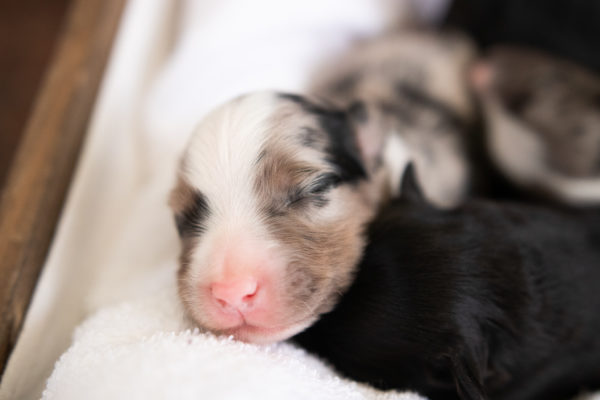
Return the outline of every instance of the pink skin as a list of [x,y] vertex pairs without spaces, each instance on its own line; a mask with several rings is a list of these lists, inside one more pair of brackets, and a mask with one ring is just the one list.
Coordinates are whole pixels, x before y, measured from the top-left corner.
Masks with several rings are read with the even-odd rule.
[[209,298],[208,311],[213,327],[219,330],[230,330],[244,325],[269,326],[274,324],[274,313],[277,307],[273,297],[273,289],[266,279],[255,278],[253,273],[249,272],[248,275],[236,274],[213,282],[205,289]]
[[471,68],[470,74],[470,79],[472,83],[476,90],[480,92],[485,92],[490,85],[492,81],[493,77],[493,71],[491,65],[484,61],[480,61]]
[[219,282],[213,282],[210,286],[211,294],[217,301],[225,313],[243,314],[245,312],[252,309],[260,296],[258,295],[259,287],[257,279],[250,275],[244,276],[239,279],[231,279]]
[[294,323],[287,323],[287,318],[282,318],[285,314],[278,296],[279,289],[273,282],[282,281],[276,278],[284,270],[285,264],[275,250],[268,250],[268,245],[252,240],[228,240],[227,243],[218,243],[214,248],[212,260],[221,260],[220,273],[207,284],[199,285],[199,291],[203,312],[202,318],[211,329],[233,336],[240,340],[256,342],[272,341],[279,337],[285,337],[291,330],[296,329]]

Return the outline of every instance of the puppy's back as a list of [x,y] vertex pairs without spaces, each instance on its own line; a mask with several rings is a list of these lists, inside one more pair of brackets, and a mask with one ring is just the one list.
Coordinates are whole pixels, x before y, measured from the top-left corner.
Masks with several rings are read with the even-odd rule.
[[501,205],[475,202],[455,211],[438,211],[427,206],[401,199],[388,206],[370,226],[368,246],[354,283],[335,310],[297,338],[300,343],[332,362],[342,373],[384,388],[411,388],[433,398],[452,398],[458,391],[465,398],[481,398],[487,393],[491,399],[537,399],[564,398],[582,387],[600,386],[600,341],[597,334],[600,329],[600,294],[597,288],[600,281],[600,218],[597,212],[560,211],[513,205]]

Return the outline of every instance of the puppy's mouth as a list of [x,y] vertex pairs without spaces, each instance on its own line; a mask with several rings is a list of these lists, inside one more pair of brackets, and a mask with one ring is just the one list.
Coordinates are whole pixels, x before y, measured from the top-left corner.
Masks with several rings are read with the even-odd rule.
[[262,344],[267,344],[285,340],[293,336],[308,327],[313,321],[309,319],[309,320],[302,321],[275,327],[266,327],[250,324],[245,322],[235,327],[220,331],[221,334],[231,336],[238,340],[249,343]]

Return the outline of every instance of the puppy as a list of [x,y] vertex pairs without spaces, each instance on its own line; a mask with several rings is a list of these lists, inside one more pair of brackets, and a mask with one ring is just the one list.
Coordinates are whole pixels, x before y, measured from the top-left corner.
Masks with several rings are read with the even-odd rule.
[[[316,82],[307,96],[268,92],[245,95],[226,103],[204,118],[193,134],[183,155],[177,183],[170,200],[182,244],[179,275],[180,295],[191,318],[200,326],[213,332],[232,335],[241,340],[262,343],[286,339],[310,325],[324,312],[330,311],[352,280],[365,243],[365,227],[380,207],[397,194],[402,171],[411,159],[424,167],[423,181],[431,196],[447,206],[461,200],[466,184],[459,113],[468,114],[468,101],[463,97],[468,49],[436,36],[407,35],[402,37],[381,38],[352,49],[342,63],[347,68]],[[450,57],[452,45],[460,50],[456,59]],[[458,108],[446,107],[446,102],[458,102]],[[342,86],[352,76],[351,83]]]
[[600,387],[600,225],[600,212],[596,210],[561,210],[514,204],[471,201],[452,211],[439,210],[428,205],[420,193],[412,172],[408,170],[403,181],[401,196],[382,211],[369,227],[368,243],[354,282],[333,311],[324,315],[312,326],[294,338],[297,343],[328,361],[345,376],[385,389],[412,389],[432,399],[565,399],[581,390]]
[[[425,195],[431,202],[441,207],[450,207],[460,204],[469,191],[471,175],[467,154],[470,129],[474,121],[474,107],[469,91],[468,73],[475,58],[474,46],[468,39],[456,33],[406,30],[401,31],[361,42],[318,71],[310,92],[342,108],[356,107],[365,120],[361,122],[366,130],[383,132],[402,142],[409,151],[411,159],[417,167],[418,178]],[[399,183],[404,165],[400,168],[392,168],[396,173],[394,180]]]
[[[171,195],[171,203],[182,244],[179,274],[180,295],[191,318],[200,326],[213,332],[232,335],[241,340],[260,343],[286,339],[314,322],[321,313],[329,311],[350,283],[364,246],[364,227],[391,191],[384,154],[380,150],[365,152],[362,146],[372,138],[357,139],[364,131],[356,124],[353,112],[325,105],[307,97],[273,92],[260,92],[240,97],[225,104],[204,118],[190,140],[182,159],[178,182]],[[382,159],[384,163],[374,163],[375,158]]]
[[506,177],[525,190],[536,191],[560,201],[575,204],[597,204],[600,200],[600,79],[585,69],[566,61],[529,49],[507,46],[494,48],[485,60],[474,68],[472,77],[475,89],[483,107],[486,129],[486,150],[495,164]]

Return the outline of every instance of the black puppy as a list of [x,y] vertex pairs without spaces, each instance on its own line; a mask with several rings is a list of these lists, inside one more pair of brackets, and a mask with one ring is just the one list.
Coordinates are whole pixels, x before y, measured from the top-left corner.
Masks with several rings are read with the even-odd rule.
[[565,399],[581,390],[600,388],[600,212],[586,210],[557,210],[521,205],[472,201],[453,211],[443,211],[432,208],[424,202],[409,166],[403,179],[402,196],[381,212],[368,229],[369,243],[353,284],[333,311],[325,315],[314,325],[294,338],[297,343],[327,360],[344,375],[380,388],[412,389],[433,399]]

